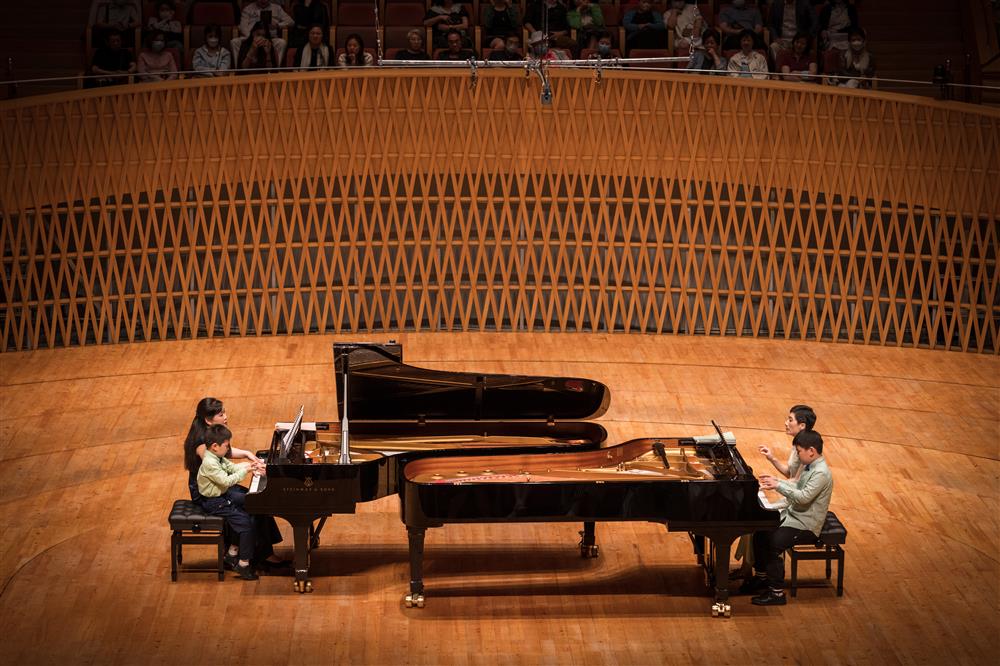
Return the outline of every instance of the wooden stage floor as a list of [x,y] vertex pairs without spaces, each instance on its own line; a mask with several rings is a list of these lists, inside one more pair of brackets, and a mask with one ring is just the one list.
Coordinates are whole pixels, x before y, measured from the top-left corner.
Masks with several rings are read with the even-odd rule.
[[[593,377],[611,386],[612,406],[603,420],[613,442],[640,435],[708,434],[712,417],[736,433],[741,451],[758,473],[769,468],[755,447],[766,442],[788,454],[782,423],[789,405],[802,402],[815,406],[836,481],[832,507],[849,528],[844,597],[828,587],[806,588],[784,608],[759,608],[737,596],[729,621],[709,617],[710,601],[686,537],[650,523],[598,524],[599,559],[580,559],[575,524],[452,526],[429,531],[426,553],[427,608],[404,609],[408,577],[406,538],[394,497],[363,506],[356,515],[334,517],[313,560],[314,594],[294,594],[290,577],[266,577],[255,583],[184,572],[177,583],[170,583],[168,508],[187,493],[181,442],[198,398],[209,394],[224,399],[239,446],[265,447],[275,420],[288,418],[301,402],[311,418],[336,416],[330,336],[266,338],[140,344],[0,355],[0,442],[0,519],[3,531],[0,559],[0,662],[117,664],[414,663],[565,663],[569,664],[754,663],[994,663],[1000,647],[1000,435],[1000,362],[995,356],[751,339],[623,335],[399,334],[408,363],[443,369]],[[822,563],[804,563],[799,576],[822,581]],[[210,551],[189,546],[187,561],[208,561]],[[369,335],[337,338],[386,339]]]

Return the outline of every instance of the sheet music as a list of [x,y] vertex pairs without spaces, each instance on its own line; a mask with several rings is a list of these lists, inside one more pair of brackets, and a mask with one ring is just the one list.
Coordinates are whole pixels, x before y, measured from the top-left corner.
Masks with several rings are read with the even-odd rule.
[[[292,428],[295,422],[278,422],[274,425],[276,430],[286,431]],[[309,431],[316,432],[316,422],[302,422],[300,430],[303,431]]]

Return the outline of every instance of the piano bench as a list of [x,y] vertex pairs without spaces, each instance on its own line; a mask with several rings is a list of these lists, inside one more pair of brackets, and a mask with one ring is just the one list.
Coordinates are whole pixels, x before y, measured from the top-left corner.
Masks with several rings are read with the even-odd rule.
[[184,544],[197,544],[206,545],[213,544],[217,546],[217,571],[219,581],[224,580],[224,559],[225,549],[224,531],[225,523],[222,517],[207,514],[194,501],[181,499],[174,502],[168,520],[172,531],[171,542],[171,579],[176,583],[178,575],[178,565],[182,563],[182,549]]
[[847,531],[845,527],[833,512],[828,512],[824,525],[819,536],[814,544],[797,545],[787,551],[791,560],[790,593],[792,597],[796,597],[797,585],[797,566],[799,560],[821,560],[826,562],[826,579],[830,581],[832,573],[832,560],[838,561],[837,596],[843,596],[844,561],[845,555],[842,545],[846,543]]

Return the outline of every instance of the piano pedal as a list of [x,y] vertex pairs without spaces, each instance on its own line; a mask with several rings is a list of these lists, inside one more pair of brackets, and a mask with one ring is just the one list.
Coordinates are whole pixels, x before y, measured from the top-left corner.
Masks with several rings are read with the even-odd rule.
[[313,593],[313,586],[311,581],[307,580],[303,581],[297,579],[294,583],[294,588],[296,592],[300,593]]
[[580,544],[581,552],[581,557],[586,558],[595,558],[599,557],[599,546],[595,545],[588,545]]
[[721,602],[715,602],[712,607],[712,617],[721,617],[730,618],[732,612],[730,604]]
[[404,601],[406,608],[410,608],[415,607],[420,608],[424,608],[425,604],[425,600],[423,594],[407,594]]

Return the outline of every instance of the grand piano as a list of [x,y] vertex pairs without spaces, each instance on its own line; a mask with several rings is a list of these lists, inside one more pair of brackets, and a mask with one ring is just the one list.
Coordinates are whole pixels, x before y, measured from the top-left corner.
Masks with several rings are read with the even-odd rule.
[[694,438],[644,438],[597,450],[537,454],[450,456],[411,461],[403,469],[401,496],[403,519],[408,529],[411,573],[410,592],[405,599],[406,607],[424,607],[423,554],[426,529],[452,523],[583,522],[582,556],[596,556],[595,523],[602,521],[647,521],[664,524],[667,530],[690,533],[699,562],[704,565],[715,591],[712,616],[731,616],[728,587],[731,547],[738,536],[762,529],[773,529],[779,525],[779,512],[766,507],[757,480],[735,446],[735,440],[725,436],[716,425],[717,436]]
[[417,459],[446,455],[451,459],[471,454],[491,455],[596,450],[608,436],[603,426],[587,421],[605,413],[611,397],[606,386],[590,379],[451,372],[426,369],[404,364],[401,345],[392,342],[385,344],[351,343],[333,345],[340,421],[302,422],[302,417],[275,430],[266,455],[266,474],[254,477],[245,501],[247,512],[277,516],[289,522],[293,530],[295,591],[312,592],[309,570],[310,553],[317,545],[328,515],[354,513],[358,504],[398,493],[402,466]]

